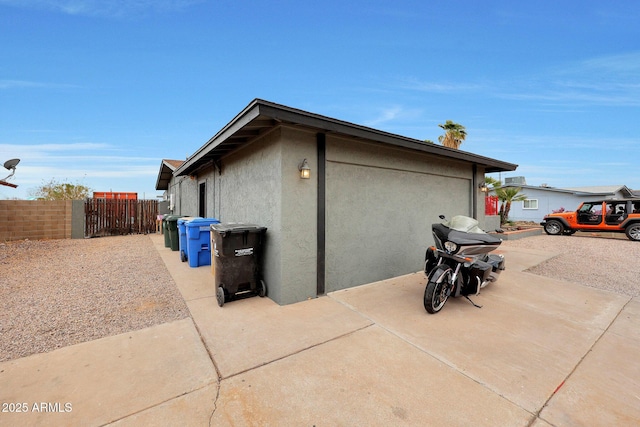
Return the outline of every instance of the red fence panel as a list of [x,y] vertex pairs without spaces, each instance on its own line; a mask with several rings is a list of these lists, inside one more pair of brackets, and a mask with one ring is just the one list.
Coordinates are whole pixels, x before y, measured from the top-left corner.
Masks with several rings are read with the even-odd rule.
[[497,196],[490,195],[486,195],[488,196],[485,196],[485,215],[489,216],[498,215],[499,213],[499,207],[498,209],[499,200]]

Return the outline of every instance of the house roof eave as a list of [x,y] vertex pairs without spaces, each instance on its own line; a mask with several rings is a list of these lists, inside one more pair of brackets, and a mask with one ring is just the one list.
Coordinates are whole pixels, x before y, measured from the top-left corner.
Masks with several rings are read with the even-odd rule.
[[482,156],[468,152],[441,146],[359,125],[258,99],[255,99],[191,156],[175,171],[175,175],[187,175],[193,173],[211,161],[216,161],[232,151],[250,142],[256,137],[281,123],[286,123],[304,126],[323,132],[340,134],[348,136],[401,147],[472,163],[483,166],[487,173],[509,171],[515,171],[518,165]]
[[162,159],[156,183],[156,190],[168,190],[168,185],[177,167],[184,162],[178,160],[174,160]]
[[[621,186],[614,190],[595,190],[597,187],[581,187],[567,188],[549,187],[513,184],[505,184],[501,187],[516,188],[522,188],[522,190],[537,190],[571,194],[582,197],[587,196],[594,196],[603,197],[615,195],[616,192],[626,190],[632,197],[633,193],[625,186]],[[595,188],[594,191],[589,191],[588,188]]]

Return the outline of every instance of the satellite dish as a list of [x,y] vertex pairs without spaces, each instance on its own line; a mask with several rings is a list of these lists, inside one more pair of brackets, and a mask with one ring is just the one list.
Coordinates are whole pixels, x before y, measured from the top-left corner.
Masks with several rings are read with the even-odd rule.
[[12,172],[9,175],[3,179],[0,179],[0,185],[3,185],[15,188],[17,187],[17,185],[7,182],[6,180],[10,178],[14,175],[16,166],[20,161],[20,159],[10,159],[4,163],[4,167]]
[[20,162],[20,159],[9,159],[11,160],[7,160],[4,164],[4,167],[9,170],[14,170],[19,162]]

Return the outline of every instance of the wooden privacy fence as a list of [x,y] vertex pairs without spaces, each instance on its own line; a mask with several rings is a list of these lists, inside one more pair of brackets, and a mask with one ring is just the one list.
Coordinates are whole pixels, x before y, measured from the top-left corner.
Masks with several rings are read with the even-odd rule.
[[156,229],[156,222],[158,211],[158,200],[98,199],[99,198],[85,199],[85,237],[93,237],[132,234],[142,234],[155,233]]

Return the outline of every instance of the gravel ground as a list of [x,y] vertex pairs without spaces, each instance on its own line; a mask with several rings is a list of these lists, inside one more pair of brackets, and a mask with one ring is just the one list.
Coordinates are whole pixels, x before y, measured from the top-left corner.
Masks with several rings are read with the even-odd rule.
[[172,278],[149,237],[144,234],[79,240],[28,240],[0,244],[0,362],[52,350],[66,346],[147,327],[188,317],[189,311]]
[[563,280],[634,297],[640,296],[640,243],[629,240],[623,235],[617,235],[613,238],[595,237],[589,237],[579,232],[572,236],[551,236],[545,235],[529,237],[517,240],[504,241],[501,246],[505,248],[526,248],[547,251],[560,254],[526,271],[534,274]]
[[[82,240],[19,241],[0,244],[0,362],[104,337],[127,332],[188,317],[188,309],[149,236],[133,235]],[[502,242],[504,248],[528,248],[548,251],[559,255],[527,271],[532,273],[578,283],[635,297],[640,296],[640,243],[618,238],[616,239],[573,236],[551,236],[543,235]]]

